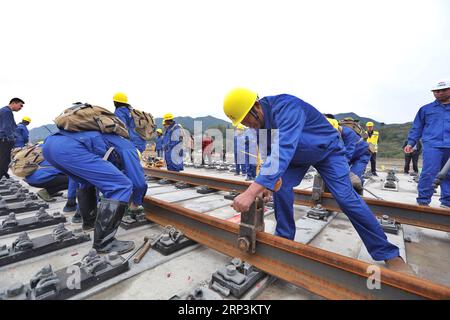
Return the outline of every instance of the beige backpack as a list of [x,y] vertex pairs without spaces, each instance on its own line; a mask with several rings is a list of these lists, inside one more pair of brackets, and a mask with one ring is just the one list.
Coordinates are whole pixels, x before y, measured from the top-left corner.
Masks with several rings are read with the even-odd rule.
[[73,132],[88,131],[99,131],[103,133],[114,133],[123,137],[129,139],[129,135],[125,124],[113,113],[103,107],[95,106],[85,103],[75,103],[73,106],[65,110],[62,114],[57,117],[54,121],[58,128],[61,129]]
[[131,107],[130,108],[130,112],[134,122],[135,126],[135,130],[138,135],[143,139],[147,141],[151,139],[153,136],[154,130],[156,126],[154,120],[153,116],[149,113],[135,109]]
[[36,171],[39,167],[39,163],[41,163],[44,159],[42,149],[38,143],[33,145],[24,147],[19,151],[15,154],[11,162],[10,167],[13,173],[17,176],[22,178],[30,175]]

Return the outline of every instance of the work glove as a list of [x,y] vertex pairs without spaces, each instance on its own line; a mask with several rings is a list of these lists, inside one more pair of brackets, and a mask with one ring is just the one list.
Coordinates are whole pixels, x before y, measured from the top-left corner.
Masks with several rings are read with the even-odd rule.
[[355,190],[356,191],[360,194],[362,193],[363,189],[362,181],[361,180],[357,175],[350,171],[350,174],[349,174],[352,185]]

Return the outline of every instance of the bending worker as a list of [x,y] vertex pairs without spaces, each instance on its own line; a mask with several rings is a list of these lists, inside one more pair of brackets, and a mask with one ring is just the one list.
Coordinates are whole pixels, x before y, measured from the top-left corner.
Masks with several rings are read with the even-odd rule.
[[29,132],[27,126],[31,123],[31,119],[29,117],[25,116],[22,120],[17,126],[15,130],[15,143],[14,147],[17,148],[21,148],[25,146],[29,141]]
[[[438,173],[443,167],[450,157],[450,80],[441,80],[431,90],[436,99],[435,101],[420,108],[415,118],[411,129],[408,136],[408,143],[404,150],[405,153],[412,153],[414,144],[415,146],[418,142],[422,138],[423,150],[423,166],[418,185],[418,194],[417,201],[418,205],[429,206],[434,190],[432,184]],[[450,209],[450,174],[447,174],[446,178],[441,184],[441,198],[440,196],[441,207]]]
[[182,129],[180,125],[174,121],[174,117],[172,113],[168,113],[163,116],[163,124],[166,130],[164,135],[163,142],[164,157],[167,166],[167,170],[179,172],[184,170],[183,155],[183,142]]
[[118,92],[113,96],[113,100],[115,108],[115,113],[118,118],[126,125],[131,141],[138,150],[143,153],[146,147],[146,141],[137,134],[135,130],[136,126],[130,111],[130,104],[128,104],[128,99],[126,95],[122,92]]
[[[234,199],[233,208],[239,212],[247,212],[259,194],[274,190],[281,177],[282,183],[278,191],[274,192],[275,215],[277,222],[275,235],[294,240],[296,229],[293,211],[294,194],[293,187],[300,184],[310,165],[314,166],[318,171],[342,210],[349,218],[373,259],[379,261],[384,260],[388,267],[399,271],[410,272],[409,268],[399,255],[399,248],[389,242],[380,225],[369,208],[353,188],[349,176],[349,168],[345,154],[345,149],[337,131],[333,128],[319,111],[309,104],[296,97],[285,94],[274,96],[270,96],[259,99],[256,93],[244,88],[238,88],[229,92],[224,99],[224,112],[232,121],[235,126],[240,123],[248,127],[256,129],[266,129],[267,141],[272,141],[267,152],[268,156],[261,168],[255,181],[241,194]],[[275,128],[274,134],[270,131]]]
[[345,156],[348,162],[350,169],[350,178],[355,189],[360,195],[364,191],[362,186],[364,181],[363,175],[370,160],[371,154],[368,143],[353,130],[351,128],[344,126],[340,126],[339,123],[332,114],[325,114],[325,116],[330,123],[340,134],[345,146]]
[[[122,254],[133,249],[135,244],[131,241],[120,241],[114,237],[129,202],[132,201],[135,206],[141,205],[147,189],[143,170],[140,164],[139,156],[134,146],[130,141],[115,134],[107,134],[95,131],[70,132],[62,130],[47,138],[43,150],[45,159],[79,183],[77,194],[79,208],[83,221],[83,229],[88,230],[94,228],[94,239],[93,248],[100,253],[109,253],[115,251]],[[103,196],[97,207],[96,188],[101,192]]]

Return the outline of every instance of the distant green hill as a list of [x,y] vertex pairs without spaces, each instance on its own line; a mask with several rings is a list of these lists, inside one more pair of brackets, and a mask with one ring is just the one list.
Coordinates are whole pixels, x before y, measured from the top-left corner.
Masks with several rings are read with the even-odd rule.
[[[205,130],[209,128],[216,128],[220,126],[227,128],[233,128],[231,122],[229,122],[216,118],[212,116],[207,116],[203,117],[199,117],[195,118],[189,117],[175,117],[174,120],[192,133],[194,132],[194,121],[202,121],[202,129]],[[162,128],[162,118],[155,118],[156,123],[158,128]]]
[[[397,158],[403,158],[404,156],[402,149],[403,144],[406,139],[408,132],[411,127],[411,123],[399,124],[384,124],[370,118],[362,117],[354,113],[341,113],[334,116],[339,120],[347,117],[351,117],[365,125],[366,122],[370,121],[374,122],[375,130],[380,131],[380,143],[378,153],[378,157]],[[194,129],[194,121],[202,121],[202,126],[203,130],[210,128],[219,128],[223,131],[227,128],[232,128],[231,123],[211,116],[193,118],[191,117],[175,117],[175,121],[181,124],[186,129],[193,133]],[[56,132],[58,128],[53,124],[49,124],[41,127],[34,128],[30,130],[30,141],[35,142],[43,140],[52,132]],[[155,120],[158,127],[162,128],[162,118],[156,118]]]

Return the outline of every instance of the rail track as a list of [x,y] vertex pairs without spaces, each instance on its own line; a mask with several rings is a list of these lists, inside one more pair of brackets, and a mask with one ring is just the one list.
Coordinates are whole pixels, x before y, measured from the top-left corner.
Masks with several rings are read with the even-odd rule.
[[[157,237],[166,225],[175,226],[191,239],[200,243],[165,257],[151,249],[138,265],[131,258],[128,271],[73,297],[72,299],[166,299],[198,287],[205,287],[211,280],[212,273],[232,258],[238,257],[272,276],[255,285],[243,299],[265,298],[274,299],[286,298],[307,299],[450,299],[450,281],[442,267],[430,278],[420,278],[397,273],[371,262],[355,244],[352,255],[330,247],[318,245],[317,239],[333,237],[332,232],[341,229],[346,222],[345,216],[333,214],[327,222],[306,218],[305,206],[312,205],[309,192],[295,192],[306,198],[297,198],[296,214],[304,228],[294,242],[271,235],[274,225],[273,211],[266,211],[266,232],[257,232],[255,255],[239,250],[236,242],[239,232],[240,216],[229,206],[232,201],[223,199],[229,190],[243,191],[249,183],[223,178],[228,175],[220,173],[220,178],[195,173],[175,174],[162,169],[145,169],[147,175],[153,178],[187,182],[194,187],[178,190],[174,184],[162,185],[149,180],[149,189],[145,201],[146,217],[155,223],[129,230],[119,229],[118,238],[132,240],[139,246],[144,236]],[[89,251],[91,242],[85,242],[0,268],[0,291],[17,282],[26,282],[43,266],[50,264],[56,269],[77,261]],[[350,226],[344,233],[337,234],[335,240],[342,236],[343,247],[360,241]],[[48,233],[54,227],[48,226],[27,231],[32,238]],[[65,200],[59,197],[57,203],[50,203],[49,213],[61,210]],[[197,186],[208,186],[220,191],[207,194],[197,193]],[[9,243],[15,239],[19,233],[0,236],[0,244]],[[299,289],[290,296],[286,296],[284,283],[289,283]],[[436,220],[433,224],[437,234],[450,239]],[[75,230],[80,225],[70,223],[71,214],[63,214],[67,218],[66,229]],[[192,280],[188,282],[178,280],[175,274],[184,274]],[[369,285],[379,276],[380,290]],[[17,219],[35,215],[34,211],[17,215]],[[430,243],[437,255],[445,256],[434,243]],[[159,274],[161,267],[167,269],[171,277]],[[430,229],[411,227],[415,232],[426,232]],[[423,220],[420,227],[428,226],[430,220]],[[427,214],[435,211],[421,207]],[[154,291],[154,284],[159,283],[161,287]],[[325,194],[322,200],[333,199]],[[325,205],[333,210],[332,203]],[[406,215],[407,207],[401,207]],[[236,299],[222,296],[221,299]],[[402,234],[396,238],[404,239]],[[274,277],[281,280],[273,282]],[[7,218],[1,216],[0,221]]]

